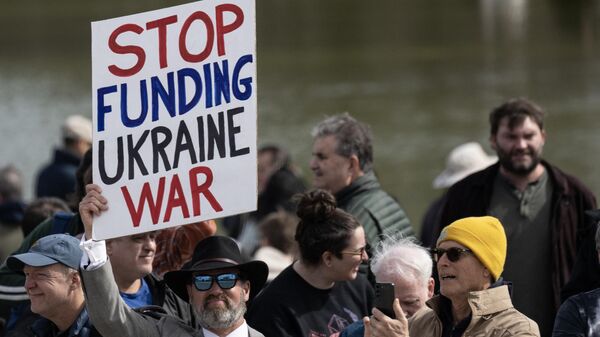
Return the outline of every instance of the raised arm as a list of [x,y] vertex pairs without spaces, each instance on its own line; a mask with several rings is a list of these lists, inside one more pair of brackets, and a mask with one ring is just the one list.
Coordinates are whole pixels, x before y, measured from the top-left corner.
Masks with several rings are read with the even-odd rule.
[[94,184],[86,185],[86,195],[79,204],[80,215],[85,229],[85,236],[86,240],[82,245],[85,262],[89,257],[90,264],[81,268],[84,284],[84,290],[88,312],[93,324],[103,337],[139,336],[150,337],[160,337],[156,319],[145,316],[134,311],[125,304],[120,296],[112,271],[110,264],[106,257],[105,245],[104,241],[92,241],[93,218],[108,209],[106,198],[102,197],[100,187]]

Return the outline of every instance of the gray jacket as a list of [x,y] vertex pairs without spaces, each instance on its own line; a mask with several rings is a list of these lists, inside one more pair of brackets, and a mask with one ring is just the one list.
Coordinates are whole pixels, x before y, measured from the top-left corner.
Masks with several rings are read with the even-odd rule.
[[[204,337],[202,330],[187,325],[176,317],[165,315],[147,315],[136,312],[127,306],[120,297],[118,289],[115,283],[110,262],[108,261],[102,267],[92,271],[82,270],[87,309],[91,320],[96,328],[103,337],[137,336],[142,337]],[[248,337],[264,337],[261,333],[249,327]]]

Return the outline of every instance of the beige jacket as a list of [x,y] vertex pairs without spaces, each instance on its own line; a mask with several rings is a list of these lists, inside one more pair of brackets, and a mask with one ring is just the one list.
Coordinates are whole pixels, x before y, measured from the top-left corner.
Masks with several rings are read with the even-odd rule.
[[[472,319],[462,337],[490,337],[529,336],[540,337],[539,329],[537,324],[514,308],[508,292],[508,286],[497,287],[470,293],[468,300],[472,313]],[[439,317],[441,308],[440,297],[436,296],[427,302],[427,307],[416,313],[409,321],[409,332],[411,337],[442,337],[442,323]]]

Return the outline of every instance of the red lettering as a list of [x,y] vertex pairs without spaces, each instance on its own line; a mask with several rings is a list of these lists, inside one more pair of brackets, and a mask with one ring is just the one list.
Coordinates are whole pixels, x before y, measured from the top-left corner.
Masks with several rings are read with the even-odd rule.
[[[209,167],[201,166],[193,168],[189,171],[190,187],[192,194],[193,208],[194,216],[198,216],[201,215],[200,200],[200,195],[204,193],[204,196],[208,201],[213,209],[218,212],[222,211],[223,209],[209,189],[211,185],[213,180],[213,176],[212,172]],[[202,174],[205,175],[206,179],[204,183],[198,186],[198,174]]]
[[119,67],[113,64],[108,67],[108,69],[113,75],[123,77],[132,76],[141,70],[144,65],[146,56],[143,48],[135,45],[127,45],[123,46],[117,43],[117,39],[120,34],[127,32],[132,32],[139,35],[143,32],[143,28],[135,24],[126,24],[119,27],[112,32],[109,38],[108,45],[111,50],[112,51],[117,54],[133,54],[137,56],[137,61],[131,68],[125,69]]
[[[179,37],[179,47],[180,53],[183,59],[188,62],[202,62],[210,55],[214,42],[214,30],[212,22],[210,18],[206,13],[199,11],[193,13],[187,18],[182,27]],[[198,54],[191,54],[187,48],[186,41],[188,31],[192,23],[197,20],[201,20],[206,27],[206,44],[204,50]]]
[[138,204],[137,209],[135,207],[133,203],[132,198],[126,186],[122,186],[121,190],[125,199],[134,227],[139,227],[139,226],[144,209],[144,206],[147,202],[150,211],[153,224],[158,223],[161,209],[164,191],[165,177],[160,177],[156,203],[154,200],[149,182],[144,183]]
[[174,175],[171,184],[168,198],[168,202],[166,208],[166,212],[164,218],[164,222],[170,221],[172,209],[176,207],[180,207],[184,218],[189,218],[189,210],[186,201],[178,175]]
[[167,46],[166,42],[167,38],[167,25],[172,24],[177,22],[177,15],[167,17],[149,22],[145,25],[147,30],[158,28],[159,58],[160,69],[164,68],[168,66],[167,57]]
[[[244,20],[244,14],[240,7],[232,4],[224,4],[216,7],[216,25],[217,39],[218,55],[222,57],[225,53],[224,35],[231,32],[240,27]],[[227,11],[235,14],[235,20],[231,24],[225,25],[223,23],[223,13]]]

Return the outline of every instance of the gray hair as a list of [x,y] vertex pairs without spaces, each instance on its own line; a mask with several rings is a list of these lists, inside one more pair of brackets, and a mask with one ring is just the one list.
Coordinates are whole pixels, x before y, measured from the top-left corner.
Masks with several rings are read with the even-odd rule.
[[372,168],[373,157],[372,136],[370,128],[367,124],[358,121],[346,112],[341,114],[329,117],[319,123],[312,129],[311,134],[314,138],[320,138],[333,135],[339,143],[335,153],[348,158],[355,154],[358,158],[361,170],[369,172]]
[[429,251],[415,242],[413,238],[404,238],[400,236],[396,236],[386,238],[378,244],[371,259],[371,268],[377,279],[385,276],[398,277],[404,280],[417,280],[421,285],[426,285],[431,277],[433,263]]

